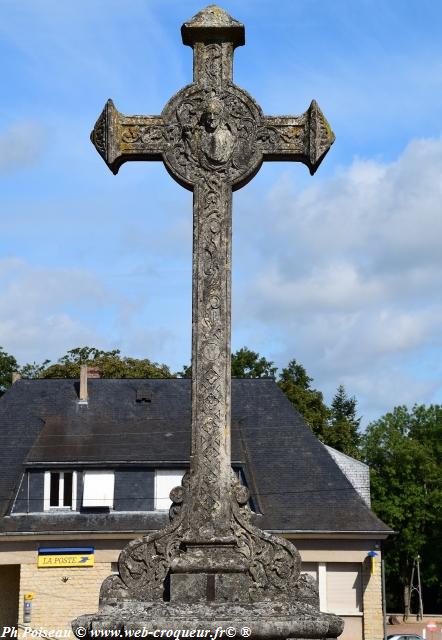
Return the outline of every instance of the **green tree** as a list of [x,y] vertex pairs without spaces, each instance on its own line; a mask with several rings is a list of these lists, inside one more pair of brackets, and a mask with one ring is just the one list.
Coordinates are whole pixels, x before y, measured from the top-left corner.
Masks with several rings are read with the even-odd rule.
[[420,405],[410,410],[402,405],[369,425],[363,439],[363,457],[371,469],[371,484],[373,509],[383,521],[398,533],[386,542],[386,572],[388,608],[398,608],[402,605],[407,614],[410,575],[414,558],[419,554],[422,558],[422,578],[425,591],[424,600],[427,609],[440,608],[442,601],[440,578],[442,574],[442,545],[441,541],[442,521],[442,407]]
[[96,348],[84,346],[71,349],[54,364],[43,368],[40,372],[39,377],[46,378],[78,378],[80,374],[80,365],[85,364],[98,368],[102,378],[168,378],[175,377],[167,366],[158,364],[147,359],[140,359],[121,356],[120,350],[103,351]]
[[[274,379],[278,367],[273,366],[274,363],[261,356],[258,353],[244,347],[231,354],[231,373],[232,377],[245,378],[261,378],[266,377]],[[183,365],[182,371],[177,373],[178,377],[189,378],[192,376],[192,369],[191,365]]]
[[310,387],[313,380],[307,373],[304,367],[294,359],[288,363],[287,367],[282,370],[279,376],[278,385],[295,407],[303,416],[311,430],[320,440],[324,441],[327,427],[327,421],[329,417],[329,410],[325,404],[323,398],[323,394],[319,391]]
[[264,357],[246,347],[243,347],[234,353],[233,352],[231,361],[232,367],[232,376],[242,378],[263,378],[263,377],[275,379],[275,375],[277,370],[273,362],[269,361]]
[[357,401],[355,397],[348,398],[344,386],[340,384],[331,404],[329,422],[325,434],[325,443],[334,448],[348,455],[356,458],[360,458],[360,436],[359,429],[361,418],[356,416]]
[[0,397],[4,393],[6,389],[10,387],[12,383],[12,373],[18,370],[18,365],[15,357],[11,355],[4,351],[2,347],[0,347]]
[[192,376],[192,366],[190,365],[182,365],[182,370],[176,373],[176,375],[180,378],[191,378]]
[[22,366],[19,370],[21,377],[25,379],[35,379],[43,377],[43,374],[47,368],[50,363],[50,360],[46,360],[41,363],[34,362],[32,363],[28,363]]

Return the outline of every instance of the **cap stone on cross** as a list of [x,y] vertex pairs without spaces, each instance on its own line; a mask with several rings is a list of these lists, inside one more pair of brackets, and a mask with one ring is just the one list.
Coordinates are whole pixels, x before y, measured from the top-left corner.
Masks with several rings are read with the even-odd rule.
[[183,44],[192,46],[194,42],[208,40],[212,38],[219,38],[227,37],[233,43],[234,47],[245,45],[245,32],[244,25],[234,19],[225,11],[221,8],[215,5],[209,5],[204,9],[197,13],[190,21],[186,22],[182,25],[181,30]]

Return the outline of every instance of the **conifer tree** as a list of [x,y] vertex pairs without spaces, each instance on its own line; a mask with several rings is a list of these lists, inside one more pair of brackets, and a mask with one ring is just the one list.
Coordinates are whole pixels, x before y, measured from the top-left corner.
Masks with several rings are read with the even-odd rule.
[[329,411],[323,400],[323,394],[319,391],[310,387],[313,380],[307,373],[304,367],[294,359],[288,363],[287,367],[282,370],[279,376],[278,385],[295,407],[303,416],[311,430],[320,440],[324,441]]
[[359,448],[361,439],[359,429],[361,418],[357,416],[357,401],[355,397],[348,397],[344,385],[340,384],[331,404],[329,421],[325,434],[324,443],[352,457],[359,458],[360,454]]

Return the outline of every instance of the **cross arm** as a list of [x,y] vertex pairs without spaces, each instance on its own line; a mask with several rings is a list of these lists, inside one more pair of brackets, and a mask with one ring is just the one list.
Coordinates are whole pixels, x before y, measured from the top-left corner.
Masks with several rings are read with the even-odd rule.
[[91,133],[91,141],[111,171],[116,175],[120,167],[125,161],[162,160],[162,153],[166,147],[166,128],[161,116],[142,116],[138,115],[130,116],[123,115],[116,109],[112,100],[108,100]]
[[308,110],[300,116],[291,117],[287,116],[276,117],[272,116],[264,116],[258,132],[257,142],[263,154],[264,160],[297,161],[306,164],[312,176],[319,166],[335,139],[334,134],[315,100],[313,100]]

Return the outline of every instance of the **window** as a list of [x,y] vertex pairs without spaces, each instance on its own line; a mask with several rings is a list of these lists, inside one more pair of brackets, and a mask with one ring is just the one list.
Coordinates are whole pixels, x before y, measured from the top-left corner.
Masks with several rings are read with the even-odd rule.
[[83,494],[82,507],[104,507],[113,508],[114,498],[114,471],[85,471],[83,475]]
[[46,471],[44,479],[44,510],[54,510],[58,509],[71,510],[76,510],[76,471]]
[[169,495],[171,490],[175,487],[181,485],[181,481],[185,471],[182,469],[163,469],[161,470],[156,470],[155,475],[155,497],[154,506],[155,510],[168,510],[172,504]]

